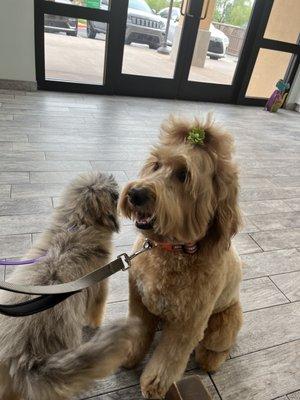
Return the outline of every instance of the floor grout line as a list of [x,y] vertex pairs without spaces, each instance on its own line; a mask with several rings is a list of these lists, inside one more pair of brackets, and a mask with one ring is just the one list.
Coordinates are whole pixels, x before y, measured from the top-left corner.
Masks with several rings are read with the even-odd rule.
[[[250,237],[257,245],[262,251],[263,253],[264,251],[264,250],[260,245],[252,236],[252,234],[249,234]],[[259,231],[262,232],[264,231]]]
[[269,275],[270,282],[271,281],[274,285],[283,295],[290,303],[292,302],[285,294],[278,286],[271,278]]
[[272,346],[268,346],[257,350],[251,351],[247,353],[241,354],[240,355],[231,357],[230,361],[231,360],[234,360],[239,358],[248,356],[252,354],[255,354],[262,351],[272,349],[289,343],[300,342],[300,336],[299,338],[291,340],[277,344]]
[[285,272],[275,273],[271,275],[261,275],[256,277],[246,278],[241,280],[244,282],[261,278],[265,278],[270,277],[270,278],[274,276],[283,275],[285,275],[296,272],[300,272],[300,268],[295,270]]
[[291,302],[288,300],[289,301],[285,302],[274,304],[264,307],[255,308],[251,310],[249,310],[243,311],[243,314],[247,314],[248,313],[257,311],[262,310],[269,309],[267,308],[272,308],[280,306],[287,305],[300,302],[300,300],[298,300]]
[[218,396],[219,396],[220,400],[222,400],[222,397],[220,392],[214,380],[213,379],[212,374],[210,373],[208,373],[208,375],[216,391]]

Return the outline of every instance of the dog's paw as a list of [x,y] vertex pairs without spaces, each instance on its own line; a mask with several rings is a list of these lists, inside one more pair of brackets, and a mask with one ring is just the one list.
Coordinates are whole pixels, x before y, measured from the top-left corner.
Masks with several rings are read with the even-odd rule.
[[171,378],[167,375],[167,371],[158,370],[150,369],[152,370],[147,369],[149,370],[145,370],[141,377],[141,382],[140,380],[142,394],[144,398],[149,399],[163,399],[168,390],[173,382]]

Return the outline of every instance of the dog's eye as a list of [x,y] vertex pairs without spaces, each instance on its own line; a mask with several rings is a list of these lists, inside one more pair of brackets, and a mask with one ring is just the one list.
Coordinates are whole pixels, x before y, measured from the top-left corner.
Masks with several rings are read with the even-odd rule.
[[188,175],[188,171],[184,168],[181,169],[176,172],[176,177],[180,182],[184,183],[186,180]]
[[153,171],[157,171],[160,167],[160,163],[159,162],[155,162],[155,164],[153,166]]

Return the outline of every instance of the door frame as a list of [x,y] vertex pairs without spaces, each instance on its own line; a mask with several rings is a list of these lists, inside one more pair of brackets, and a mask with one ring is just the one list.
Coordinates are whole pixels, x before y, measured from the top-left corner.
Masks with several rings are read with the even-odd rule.
[[[42,0],[34,0],[35,42],[36,68],[37,85],[38,89],[45,90],[101,94],[114,94],[113,88],[113,84],[120,72],[118,67],[122,64],[123,43],[121,46],[120,36],[123,37],[126,29],[126,20],[123,27],[120,15],[125,9],[127,13],[127,0],[122,1],[118,5],[116,0],[110,2],[109,10],[99,10],[81,6],[58,3]],[[48,14],[95,21],[107,23],[106,43],[105,50],[103,85],[62,81],[58,81],[46,79],[45,72],[44,14]]]
[[[247,64],[246,60],[250,57],[252,51],[253,43],[258,37],[256,27],[260,22],[261,16],[264,10],[264,4],[265,0],[255,0],[249,22],[243,45],[236,69],[235,70],[231,85],[220,84],[189,81],[188,78],[198,32],[200,20],[206,0],[187,0],[188,6],[183,23],[177,58],[175,63],[174,74],[173,78],[163,78],[144,76],[125,74],[120,72],[114,93],[121,95],[129,95],[149,97],[170,98],[189,100],[206,101],[228,103],[237,103],[241,89],[243,86]],[[118,16],[123,19],[123,24],[127,17],[127,9],[125,9],[125,14]],[[123,36],[121,39],[123,47],[124,40]],[[193,18],[189,17],[189,13],[193,15]],[[209,0],[206,6],[208,8]]]
[[[260,48],[265,48],[293,53],[294,57],[288,69],[285,79],[292,83],[298,67],[300,58],[300,44],[292,44],[263,38],[274,0],[255,0],[248,26],[245,39],[231,85],[187,81],[194,51],[204,0],[189,0],[187,14],[191,13],[196,16],[192,18],[185,17],[183,22],[182,31],[173,79],[123,74],[122,69],[123,55],[127,16],[128,0],[111,0],[109,10],[103,10],[42,0],[35,0],[35,36],[36,70],[38,89],[101,94],[112,94],[148,97],[171,98],[261,106],[265,104],[266,98],[246,98],[246,92],[257,57]],[[44,14],[50,14],[103,22],[107,24],[103,85],[47,80],[45,77]]]
[[261,48],[285,52],[293,54],[293,56],[287,69],[284,80],[292,85],[295,76],[299,66],[300,58],[300,34],[298,39],[298,43],[294,44],[271,39],[264,38],[264,35],[272,9],[273,5],[276,0],[255,0],[258,1],[262,1],[262,6],[259,11],[261,13],[260,17],[256,19],[259,23],[255,28],[255,34],[253,42],[251,44],[251,49],[249,53],[249,58],[243,68],[244,79],[241,80],[242,83],[239,90],[236,94],[236,103],[239,104],[246,105],[263,106],[266,102],[266,98],[255,97],[255,98],[246,97],[246,93],[259,52]]

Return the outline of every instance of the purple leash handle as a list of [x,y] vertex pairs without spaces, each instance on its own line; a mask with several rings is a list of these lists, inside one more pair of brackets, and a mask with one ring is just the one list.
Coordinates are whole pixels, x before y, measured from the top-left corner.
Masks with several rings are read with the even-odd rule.
[[14,259],[15,260],[0,259],[0,266],[9,266],[26,265],[33,264],[37,262],[42,258],[46,256],[42,256],[35,258],[26,260]]
[[[39,261],[40,259],[45,257],[45,255],[35,258],[26,260],[15,259],[7,260],[6,258],[4,259],[0,259],[0,266],[15,266],[28,265],[33,264]],[[68,228],[68,231],[73,232],[77,230],[77,226],[73,225]]]

